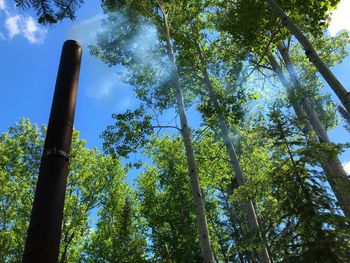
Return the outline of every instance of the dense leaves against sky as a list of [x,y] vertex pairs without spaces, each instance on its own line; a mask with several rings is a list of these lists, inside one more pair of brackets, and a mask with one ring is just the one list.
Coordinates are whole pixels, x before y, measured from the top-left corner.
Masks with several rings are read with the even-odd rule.
[[[111,122],[102,133],[104,155],[96,149],[88,149],[75,131],[62,232],[60,262],[263,262],[350,262],[350,179],[338,158],[350,144],[334,144],[326,134],[345,119],[345,128],[349,129],[350,117],[345,105],[339,105],[328,91],[317,66],[308,53],[316,54],[327,69],[342,62],[348,54],[349,34],[345,32],[330,38],[325,32],[329,19],[329,11],[336,7],[338,0],[317,1],[281,0],[276,2],[313,48],[305,54],[305,47],[272,8],[271,1],[244,0],[178,1],[105,0],[101,4],[105,15],[94,45],[90,46],[90,53],[120,72],[121,80],[133,87],[140,106],[122,113],[113,113]],[[0,137],[0,262],[16,262],[20,260],[39,166],[45,128],[39,128],[25,119],[14,125]],[[40,23],[54,23],[64,18],[74,19],[74,12],[84,1],[15,1],[19,6],[36,10]],[[135,178],[133,185],[125,180],[128,173]],[[201,124],[193,125],[195,110]],[[322,74],[330,85],[329,76]],[[346,103],[347,97],[337,96]]]
[[16,5],[24,9],[34,9],[38,18],[38,22],[42,24],[53,24],[57,22],[66,18],[73,20],[75,19],[75,12],[80,8],[83,3],[84,5],[84,0],[57,0],[53,1],[41,0],[15,0]]

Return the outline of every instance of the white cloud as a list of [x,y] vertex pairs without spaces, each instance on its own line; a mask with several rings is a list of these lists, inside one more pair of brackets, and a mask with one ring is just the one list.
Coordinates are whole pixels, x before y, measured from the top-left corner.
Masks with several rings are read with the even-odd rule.
[[24,36],[29,42],[34,43],[42,43],[44,38],[45,38],[46,34],[47,31],[39,26],[34,19],[30,16],[26,18],[24,22],[24,27],[22,31],[22,32]]
[[343,164],[344,169],[349,176],[350,174],[350,161],[347,162]]
[[12,39],[15,35],[20,35],[27,39],[30,43],[42,43],[46,35],[47,31],[39,26],[37,22],[35,21],[33,17],[29,16],[23,17],[25,16],[19,15],[12,15],[14,16],[9,15],[6,20],[5,22],[5,26],[8,31],[9,38]]
[[0,10],[6,10],[6,7],[5,0],[0,0]]
[[[28,40],[31,43],[36,43],[34,44],[42,43],[46,35],[47,30],[40,26],[32,16],[16,14],[14,11],[6,7],[5,0],[0,0],[0,10],[4,11],[6,17],[4,25],[7,30],[8,35],[9,39],[11,39],[16,36],[21,36]],[[6,39],[4,35],[0,31],[0,39]]]
[[349,30],[350,32],[350,21],[349,17],[350,11],[350,0],[341,0],[337,7],[337,9],[333,11],[331,17],[331,21],[328,29],[330,33],[331,36],[335,36],[339,31],[344,30]]
[[20,33],[20,23],[21,17],[18,15],[14,15],[16,16],[11,16],[7,18],[5,22],[5,26],[8,31],[9,37],[12,38],[16,35]]

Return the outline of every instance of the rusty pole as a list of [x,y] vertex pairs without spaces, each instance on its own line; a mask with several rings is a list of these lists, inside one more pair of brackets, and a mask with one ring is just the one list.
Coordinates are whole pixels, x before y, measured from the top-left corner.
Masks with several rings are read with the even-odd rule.
[[32,211],[22,262],[39,263],[53,263],[58,261],[64,203],[68,171],[69,159],[76,101],[82,51],[80,44],[73,40],[68,40],[63,45],[60,63],[58,71],[54,95],[41,163]]

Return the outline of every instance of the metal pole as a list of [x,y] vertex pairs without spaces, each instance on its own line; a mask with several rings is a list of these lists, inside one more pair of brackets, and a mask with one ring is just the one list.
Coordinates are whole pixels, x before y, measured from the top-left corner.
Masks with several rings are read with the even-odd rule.
[[72,40],[68,40],[63,45],[61,57],[51,109],[50,116],[41,163],[34,201],[32,211],[22,262],[39,263],[53,263],[58,261],[60,238],[67,178],[72,134],[80,68],[82,49],[79,43]]

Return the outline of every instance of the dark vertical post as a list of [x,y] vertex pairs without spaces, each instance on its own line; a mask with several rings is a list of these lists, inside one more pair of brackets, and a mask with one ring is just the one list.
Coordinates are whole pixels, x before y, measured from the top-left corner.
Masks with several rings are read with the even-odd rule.
[[23,262],[50,263],[58,261],[64,203],[68,170],[69,154],[70,150],[76,101],[82,51],[80,44],[72,40],[67,40],[63,46],[54,95],[41,163],[29,227],[23,257]]

